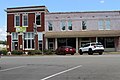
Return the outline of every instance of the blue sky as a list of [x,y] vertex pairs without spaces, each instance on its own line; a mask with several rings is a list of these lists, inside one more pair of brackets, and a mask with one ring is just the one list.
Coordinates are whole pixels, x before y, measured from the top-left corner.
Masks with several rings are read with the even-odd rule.
[[4,10],[8,8],[15,7],[31,6],[36,6],[45,5],[51,13],[52,12],[69,12],[80,11],[78,12],[83,11],[103,11],[108,10],[106,11],[116,10],[120,10],[120,0],[1,0],[0,3],[0,40],[4,40],[6,39],[5,35],[6,37],[6,28],[7,24],[6,13]]

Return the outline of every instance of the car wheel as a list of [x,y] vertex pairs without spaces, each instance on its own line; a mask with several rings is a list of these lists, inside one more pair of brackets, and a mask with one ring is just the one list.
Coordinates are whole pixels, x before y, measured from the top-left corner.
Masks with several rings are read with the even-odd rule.
[[102,55],[103,53],[104,52],[99,52],[99,55]]
[[92,49],[89,49],[89,50],[88,54],[91,55],[93,55],[93,53]]
[[81,49],[79,52],[80,55],[83,55],[83,53]]

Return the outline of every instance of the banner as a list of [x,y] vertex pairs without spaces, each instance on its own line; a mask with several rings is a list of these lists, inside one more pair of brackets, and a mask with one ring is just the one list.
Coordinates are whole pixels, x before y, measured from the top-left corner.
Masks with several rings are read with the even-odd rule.
[[16,32],[26,32],[26,27],[22,26],[23,27],[17,26],[16,27]]

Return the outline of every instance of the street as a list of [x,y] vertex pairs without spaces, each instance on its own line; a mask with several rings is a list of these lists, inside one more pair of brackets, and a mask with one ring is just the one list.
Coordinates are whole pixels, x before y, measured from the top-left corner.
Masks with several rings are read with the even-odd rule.
[[5,56],[0,59],[0,80],[120,80],[120,55],[81,55],[76,55],[70,56],[72,55],[60,56],[55,55],[53,56]]

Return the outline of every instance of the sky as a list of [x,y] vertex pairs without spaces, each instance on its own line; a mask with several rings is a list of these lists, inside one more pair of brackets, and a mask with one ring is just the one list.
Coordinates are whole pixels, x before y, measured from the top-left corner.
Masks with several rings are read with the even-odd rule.
[[7,20],[6,15],[7,15],[5,11],[3,10],[6,10],[8,8],[18,7],[33,6],[39,6],[44,5],[48,8],[49,12],[75,12],[90,11],[105,11],[120,10],[120,0],[0,0],[0,40],[6,40],[6,36]]

